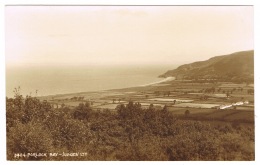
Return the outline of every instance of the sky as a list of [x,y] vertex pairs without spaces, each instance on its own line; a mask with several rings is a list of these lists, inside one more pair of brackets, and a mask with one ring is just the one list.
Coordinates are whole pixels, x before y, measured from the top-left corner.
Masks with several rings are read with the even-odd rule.
[[179,65],[196,61],[206,60],[215,56],[228,54],[239,51],[254,49],[253,6],[5,6],[5,35],[6,66],[37,66],[100,65]]

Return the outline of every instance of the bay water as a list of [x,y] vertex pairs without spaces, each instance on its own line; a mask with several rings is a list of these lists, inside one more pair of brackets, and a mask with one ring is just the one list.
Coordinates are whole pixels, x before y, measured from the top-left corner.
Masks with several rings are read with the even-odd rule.
[[169,66],[78,66],[80,67],[72,66],[65,66],[61,67],[55,66],[41,67],[32,67],[6,67],[6,97],[14,97],[14,88],[18,88],[20,85],[20,92],[22,95],[41,96],[60,94],[75,93],[82,92],[95,91],[133,87],[160,81],[163,79],[158,77],[159,75],[165,72],[169,69]]

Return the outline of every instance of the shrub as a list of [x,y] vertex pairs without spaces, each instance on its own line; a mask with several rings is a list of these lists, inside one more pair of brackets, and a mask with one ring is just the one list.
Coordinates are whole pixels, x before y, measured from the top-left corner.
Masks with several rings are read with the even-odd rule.
[[[7,134],[7,159],[9,160],[13,160],[14,158],[14,154],[17,153],[26,153],[24,154],[31,153],[48,153],[52,151],[53,150],[52,143],[52,138],[50,132],[42,127],[40,124],[30,122],[26,124],[23,124],[19,122],[17,122],[15,126],[15,127],[10,128],[10,130]],[[35,157],[30,157],[28,158],[22,158],[32,160],[36,159],[40,159],[44,157],[33,158]]]

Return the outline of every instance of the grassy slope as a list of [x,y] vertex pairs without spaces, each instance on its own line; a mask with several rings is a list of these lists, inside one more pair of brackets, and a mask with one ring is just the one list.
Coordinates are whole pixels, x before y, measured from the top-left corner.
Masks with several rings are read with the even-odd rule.
[[183,78],[183,76],[188,77],[196,77],[211,78],[219,76],[223,77],[224,76],[238,77],[242,76],[247,77],[252,77],[254,73],[254,51],[242,51],[244,52],[239,52],[228,55],[214,57],[209,59],[209,60],[187,64],[181,66],[176,69],[168,71],[162,75],[160,76],[163,77],[174,76],[178,78]]

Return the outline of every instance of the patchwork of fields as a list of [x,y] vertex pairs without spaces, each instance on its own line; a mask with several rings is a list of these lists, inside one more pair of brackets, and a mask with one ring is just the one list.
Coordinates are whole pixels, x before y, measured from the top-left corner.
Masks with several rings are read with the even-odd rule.
[[[89,102],[92,108],[98,110],[103,110],[108,109],[113,111],[121,104],[126,104],[130,101],[139,102],[143,108],[148,108],[151,104],[158,109],[163,108],[165,105],[174,115],[184,115],[187,110],[190,112],[189,118],[205,120],[215,120],[236,121],[238,120],[248,122],[254,122],[254,95],[247,92],[253,89],[253,85],[241,84],[236,84],[228,82],[210,83],[196,83],[189,81],[179,81],[175,80],[166,83],[154,84],[140,87],[103,91],[81,93],[43,97],[39,99],[49,100],[54,105],[60,106],[75,107],[82,103]],[[235,104],[241,102],[245,102],[248,104],[239,105]],[[219,109],[225,105],[228,109]]]

